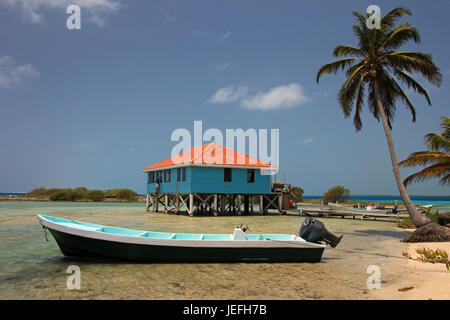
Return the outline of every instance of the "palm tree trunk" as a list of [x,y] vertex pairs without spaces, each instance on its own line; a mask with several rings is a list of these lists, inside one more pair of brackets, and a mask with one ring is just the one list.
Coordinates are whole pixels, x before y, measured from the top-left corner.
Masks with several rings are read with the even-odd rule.
[[375,94],[378,110],[381,117],[384,130],[389,150],[394,174],[397,184],[400,195],[411,219],[413,223],[417,228],[433,221],[424,215],[419,214],[417,210],[413,204],[407,192],[402,180],[399,168],[390,128],[388,122],[387,117],[382,104],[379,86],[378,79],[375,79],[374,84]]

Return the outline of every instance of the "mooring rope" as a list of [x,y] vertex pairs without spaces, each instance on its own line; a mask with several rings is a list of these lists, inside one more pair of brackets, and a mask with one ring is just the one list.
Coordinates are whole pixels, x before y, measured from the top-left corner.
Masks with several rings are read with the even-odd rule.
[[44,226],[42,226],[44,233],[46,241],[48,242],[49,240],[48,241],[48,236],[46,231],[46,227]]

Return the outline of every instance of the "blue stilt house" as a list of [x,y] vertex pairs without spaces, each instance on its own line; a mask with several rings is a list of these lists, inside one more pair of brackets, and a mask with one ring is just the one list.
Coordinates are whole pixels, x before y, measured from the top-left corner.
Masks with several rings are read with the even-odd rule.
[[[147,210],[151,203],[157,212],[160,202],[164,207],[164,211],[172,211],[179,212],[181,207],[185,207],[190,215],[196,212],[211,211],[214,215],[227,212],[240,213],[242,197],[244,201],[244,212],[247,213],[250,199],[253,207],[253,196],[260,196],[260,212],[264,211],[263,206],[269,207],[274,204],[274,194],[271,190],[271,176],[268,171],[277,169],[272,165],[215,143],[195,147],[179,155],[148,166],[144,171],[147,175]],[[268,206],[264,202],[272,202]]]

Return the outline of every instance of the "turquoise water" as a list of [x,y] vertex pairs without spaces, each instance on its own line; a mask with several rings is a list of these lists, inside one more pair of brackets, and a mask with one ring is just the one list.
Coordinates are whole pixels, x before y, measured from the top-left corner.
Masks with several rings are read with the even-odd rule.
[[[446,205],[450,206],[450,196],[410,196],[412,202],[418,205],[426,205],[430,204],[441,205]],[[388,196],[366,195],[350,195],[348,199],[351,200],[367,201],[378,202],[391,202],[398,201],[402,204],[402,200],[400,196]],[[306,199],[321,199],[323,196],[302,196]]]
[[[249,234],[271,233],[296,234],[304,218],[297,216],[240,216],[194,217],[145,212],[144,203],[70,203],[48,202],[23,202],[1,201],[0,209],[0,299],[367,299],[367,266],[378,265],[383,273],[382,283],[393,281],[401,277],[401,273],[389,268],[392,262],[400,260],[403,246],[399,240],[407,236],[405,232],[396,230],[395,223],[380,221],[366,221],[347,219],[322,219],[329,230],[344,237],[337,249],[327,248],[320,263],[232,263],[225,264],[177,263],[168,264],[156,263],[127,263],[96,259],[64,257],[50,233],[46,242],[43,230],[37,221],[36,214],[43,214],[93,223],[142,230],[181,233],[231,233],[236,225],[246,223],[250,228]],[[66,272],[70,265],[78,265],[81,271],[81,290],[69,290],[66,285],[69,276]]]

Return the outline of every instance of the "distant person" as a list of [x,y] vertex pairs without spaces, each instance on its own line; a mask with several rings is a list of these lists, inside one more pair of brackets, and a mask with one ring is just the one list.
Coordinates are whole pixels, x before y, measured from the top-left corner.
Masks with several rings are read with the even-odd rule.
[[158,195],[160,190],[160,182],[158,179],[156,182],[155,189],[156,195]]
[[399,207],[398,202],[399,201],[395,200],[395,204],[393,210],[392,211],[394,214],[398,212],[398,205]]

